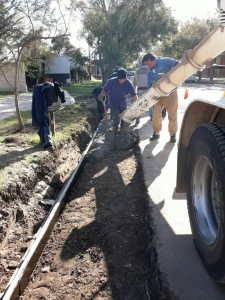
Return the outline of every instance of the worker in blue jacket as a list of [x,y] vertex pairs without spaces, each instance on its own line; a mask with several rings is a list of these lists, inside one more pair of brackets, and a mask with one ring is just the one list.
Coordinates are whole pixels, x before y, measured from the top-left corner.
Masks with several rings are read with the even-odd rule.
[[109,103],[108,103],[110,110],[111,119],[112,119],[114,133],[117,134],[119,127],[122,131],[125,127],[125,123],[120,117],[120,113],[122,113],[127,107],[127,96],[130,95],[131,97],[131,103],[132,103],[137,100],[137,96],[133,85],[130,80],[127,79],[127,74],[126,70],[121,68],[117,72],[117,76],[109,79],[103,88],[102,92],[99,96],[99,100],[101,101],[106,97],[104,96],[108,95]]
[[[177,117],[178,103],[178,99],[177,90],[175,89],[170,95],[166,96],[160,97],[158,103],[154,104],[153,125],[154,133],[150,139],[151,141],[160,139],[160,132],[162,129],[162,111],[165,106],[168,115],[168,119],[169,121],[168,128],[170,136],[170,142],[176,142],[176,134],[178,127]],[[141,61],[149,68],[147,75],[147,89],[151,88],[153,84],[159,80],[162,76],[167,73],[179,63],[179,61],[172,58],[166,57],[162,57],[158,58],[151,53],[146,53]]]

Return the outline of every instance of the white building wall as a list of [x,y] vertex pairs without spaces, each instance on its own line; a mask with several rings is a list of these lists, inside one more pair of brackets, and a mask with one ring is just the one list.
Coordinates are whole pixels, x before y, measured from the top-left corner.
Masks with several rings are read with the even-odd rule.
[[68,56],[55,55],[46,60],[46,73],[55,74],[66,74],[70,73],[70,69],[71,63]]
[[[15,68],[14,64],[10,63],[3,67],[3,70],[0,69],[0,91],[13,91],[14,83],[15,72]],[[20,65],[19,76],[19,92],[27,93],[27,88],[25,74],[25,68],[24,63],[21,63]]]

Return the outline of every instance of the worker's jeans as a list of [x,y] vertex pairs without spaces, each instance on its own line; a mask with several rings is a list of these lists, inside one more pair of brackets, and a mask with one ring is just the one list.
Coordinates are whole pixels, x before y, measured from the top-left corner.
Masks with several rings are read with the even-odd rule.
[[126,108],[122,109],[120,107],[118,108],[110,108],[110,113],[113,125],[113,129],[114,129],[116,133],[118,130],[119,124],[121,128],[125,125],[125,122],[120,118],[119,114],[123,112]]
[[154,110],[154,106],[151,106],[149,109],[149,116],[152,121],[153,118]]
[[97,102],[97,108],[100,119],[100,120],[104,119],[104,113],[105,113],[104,109],[104,105],[102,101],[96,100]]
[[45,112],[45,115],[42,121],[39,125],[38,132],[39,136],[44,148],[48,148],[48,147],[52,146],[52,142],[50,133],[49,124],[49,119],[48,114],[49,113]]
[[164,106],[167,109],[169,125],[168,123],[168,130],[171,136],[177,132],[178,125],[177,118],[178,102],[178,98],[177,91],[175,91],[166,97],[162,97],[158,98],[161,99],[155,104],[154,105],[153,126],[154,131],[156,135],[159,135],[161,130],[162,130],[162,112]]

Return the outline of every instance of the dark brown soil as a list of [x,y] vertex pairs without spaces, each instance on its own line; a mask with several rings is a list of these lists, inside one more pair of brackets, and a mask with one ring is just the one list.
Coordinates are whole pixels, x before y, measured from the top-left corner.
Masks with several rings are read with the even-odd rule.
[[[69,299],[104,299],[133,300],[150,299],[157,300],[170,298],[163,293],[157,262],[157,257],[152,240],[153,234],[151,227],[151,216],[139,158],[138,146],[128,150],[119,150],[111,151],[104,159],[94,164],[86,163],[82,173],[69,198],[67,204],[56,225],[32,276],[30,284],[20,299],[44,299],[48,300]],[[43,204],[42,199],[55,199],[59,191],[72,169],[76,164],[89,138],[90,132],[85,131],[79,140],[71,140],[61,146],[53,153],[45,153],[42,157],[36,156],[37,162],[25,164],[24,170],[18,168],[11,180],[0,199],[1,208],[0,227],[0,286],[2,292],[30,243],[31,238],[37,231],[45,217],[50,207]],[[13,204],[12,199],[16,199]]]
[[33,275],[32,281],[21,299],[122,299],[131,299],[135,300],[148,299],[164,299],[157,264],[157,257],[152,243],[152,236],[147,195],[143,183],[142,170],[139,164],[137,149],[119,151],[113,151],[100,162],[93,164],[86,164],[80,179],[74,187],[67,205],[55,227],[48,243]]

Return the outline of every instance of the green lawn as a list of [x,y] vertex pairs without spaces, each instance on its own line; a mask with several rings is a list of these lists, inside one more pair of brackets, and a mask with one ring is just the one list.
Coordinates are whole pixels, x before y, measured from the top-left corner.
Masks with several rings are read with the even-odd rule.
[[[86,119],[92,117],[91,113],[89,109],[78,104],[76,104],[71,107],[63,109],[59,111],[55,112],[56,133],[56,137],[53,139],[55,142],[59,142],[68,138],[71,138],[71,135],[82,130],[86,123]],[[25,131],[21,132],[17,132],[18,125],[18,121],[16,116],[10,117],[6,119],[0,120],[0,143],[3,142],[7,138],[13,138],[22,143],[35,145],[41,143],[37,134],[37,129],[32,127],[31,112],[29,111],[21,111],[22,118],[25,126]]]
[[4,98],[8,96],[12,96],[13,94],[13,92],[12,91],[8,91],[4,92],[0,91],[0,98]]
[[[79,96],[80,95],[91,94],[94,87],[103,85],[101,80],[92,80],[90,81],[86,81],[82,83],[77,84],[73,83],[69,85],[65,85],[63,88],[69,92],[73,97]],[[5,98],[7,96],[12,96],[13,94],[13,92],[12,91],[4,92],[0,91],[0,99],[3,98]],[[32,93],[32,90],[30,90],[28,91]]]
[[93,80],[91,81],[87,81],[81,84],[73,84],[73,83],[68,86],[64,86],[64,89],[68,91],[73,97],[79,96],[80,95],[91,94],[93,89],[97,86],[101,86],[102,85],[102,81],[100,80]]
[[[80,131],[83,125],[90,114],[90,112],[87,108],[83,107],[78,104],[74,104],[72,108],[68,109],[64,109],[55,113],[56,125],[56,129],[57,135],[55,140],[57,141],[71,136],[71,132]],[[25,132],[21,133],[15,133],[18,125],[18,121],[16,116],[6,119],[0,121],[0,143],[7,137],[11,137],[12,135],[19,140],[24,140],[24,142],[29,142],[35,144],[40,142],[37,135],[36,130],[31,127],[31,115],[30,111],[20,111],[26,128]],[[63,88],[66,90],[75,98],[80,95],[87,95],[92,93],[93,88],[97,86],[101,86],[101,80],[94,81],[88,81],[81,84],[72,84]],[[13,93],[0,92],[0,99],[4,97],[12,94]]]

